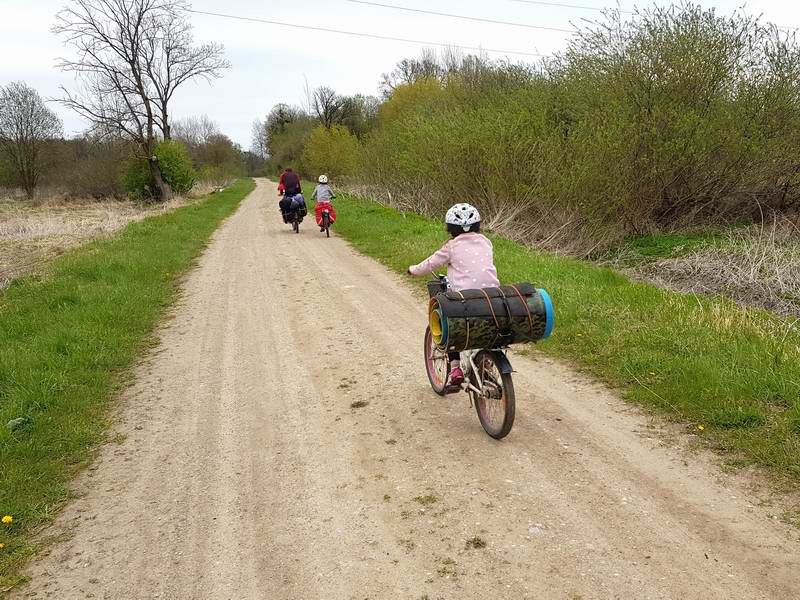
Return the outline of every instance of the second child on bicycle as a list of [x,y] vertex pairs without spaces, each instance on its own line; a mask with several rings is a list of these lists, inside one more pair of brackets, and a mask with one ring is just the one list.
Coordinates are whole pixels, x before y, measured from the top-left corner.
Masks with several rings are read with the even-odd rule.
[[314,190],[312,194],[312,200],[316,200],[316,207],[315,212],[316,216],[316,220],[321,232],[325,231],[322,215],[324,210],[327,210],[329,214],[329,224],[333,224],[336,219],[336,213],[331,201],[336,198],[330,186],[327,175],[319,175],[318,181],[319,183]]
[[[477,209],[468,203],[459,203],[449,209],[445,217],[446,229],[452,237],[438,251],[420,263],[409,267],[407,273],[417,276],[425,276],[447,265],[447,276],[451,291],[496,287],[500,285],[493,257],[493,247],[491,241],[480,232],[481,218]],[[448,355],[450,367],[447,385],[460,385],[465,377],[460,365],[460,353],[451,351]]]

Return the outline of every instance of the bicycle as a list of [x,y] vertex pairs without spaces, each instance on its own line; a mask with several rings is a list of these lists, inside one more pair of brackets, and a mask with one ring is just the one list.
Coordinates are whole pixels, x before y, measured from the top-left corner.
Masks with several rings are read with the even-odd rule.
[[[503,349],[499,348],[488,348],[461,352],[461,362],[465,377],[464,383],[457,386],[448,386],[449,364],[447,352],[436,345],[430,324],[426,330],[424,342],[425,367],[431,387],[436,394],[443,396],[464,391],[468,394],[471,406],[475,407],[480,422],[485,432],[495,439],[501,439],[508,435],[513,426],[515,415],[515,394],[512,376],[513,369]],[[444,276],[434,274],[435,280],[428,283],[429,296],[433,298],[448,290],[448,279]]]
[[299,234],[299,226],[302,221],[302,217],[300,215],[300,210],[292,210],[290,214],[290,220],[294,233]]
[[288,196],[287,194],[279,204],[284,223],[291,224],[294,233],[299,233],[299,227],[307,213],[305,206],[302,202],[298,203],[294,200],[295,196]]
[[321,216],[322,222],[322,226],[326,234],[326,237],[330,238],[330,212],[327,207],[322,209]]

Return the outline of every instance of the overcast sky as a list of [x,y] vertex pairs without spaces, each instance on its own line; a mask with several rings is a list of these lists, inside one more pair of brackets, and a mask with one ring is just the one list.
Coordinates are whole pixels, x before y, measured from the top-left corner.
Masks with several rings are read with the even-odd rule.
[[[245,148],[249,147],[252,120],[264,116],[276,102],[303,103],[306,80],[310,86],[328,85],[343,93],[375,94],[380,76],[402,58],[418,54],[422,47],[417,44],[376,40],[195,14],[191,17],[198,41],[215,41],[224,44],[233,68],[211,86],[205,83],[189,84],[179,90],[172,109],[175,116],[208,114],[222,130]],[[194,0],[192,9],[211,12],[419,40],[520,52],[548,54],[563,49],[570,34],[545,30],[484,23],[400,11],[339,0],[248,1],[244,0]],[[67,52],[51,31],[55,13],[69,0],[0,0],[0,86],[14,80],[24,80],[49,99],[60,95],[59,86],[73,87],[73,78],[54,69],[55,59]],[[379,3],[568,30],[571,24],[600,16],[597,11],[543,6],[516,0],[375,0]],[[793,0],[753,0],[746,5],[747,11],[783,26],[800,26],[800,3]],[[63,118],[68,135],[78,133],[86,126],[76,116],[59,105],[51,105]],[[742,0],[721,0],[701,3],[728,15],[742,4]],[[612,3],[601,0],[550,0],[554,2],[601,8]],[[633,3],[619,3],[622,9],[632,9]],[[515,61],[526,57],[508,54]],[[503,53],[489,53],[493,57],[503,57]]]

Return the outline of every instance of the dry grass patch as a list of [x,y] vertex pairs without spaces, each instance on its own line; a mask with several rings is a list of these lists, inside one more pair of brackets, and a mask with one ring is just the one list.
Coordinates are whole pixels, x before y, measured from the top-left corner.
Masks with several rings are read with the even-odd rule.
[[69,201],[53,199],[37,204],[25,201],[0,199],[0,289],[8,286],[12,280],[29,273],[36,272],[52,259],[68,250],[96,238],[107,236],[136,221],[152,216],[166,213],[185,205],[191,201],[181,198],[176,198],[166,203],[140,203],[129,201],[95,201],[91,200]]
[[792,220],[784,217],[777,217],[770,223],[733,230],[711,243],[697,247],[684,255],[669,257],[636,266],[628,270],[634,277],[647,280],[667,289],[728,297],[741,304],[767,309],[784,316],[800,317],[800,226]]

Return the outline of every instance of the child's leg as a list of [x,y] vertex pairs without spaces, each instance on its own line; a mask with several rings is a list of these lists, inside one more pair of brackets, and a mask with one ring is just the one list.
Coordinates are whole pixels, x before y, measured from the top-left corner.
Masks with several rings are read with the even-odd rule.
[[460,357],[460,352],[448,352],[449,366],[449,377],[450,383],[458,385],[462,383],[464,378],[464,374],[461,368]]

